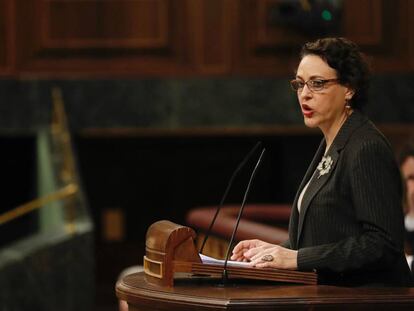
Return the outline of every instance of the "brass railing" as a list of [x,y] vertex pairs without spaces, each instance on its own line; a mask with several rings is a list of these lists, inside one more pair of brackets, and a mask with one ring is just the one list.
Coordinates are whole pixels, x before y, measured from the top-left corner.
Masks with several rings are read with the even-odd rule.
[[28,213],[40,208],[49,203],[67,198],[72,196],[77,193],[79,187],[75,184],[70,184],[58,190],[45,196],[43,196],[35,199],[19,206],[15,208],[0,215],[0,225],[4,224],[22,216]]
[[[54,152],[59,153],[59,169],[58,173],[59,183],[64,185],[56,191],[37,198],[14,208],[4,213],[0,214],[0,226],[29,213],[33,211],[41,208],[52,202],[71,198],[79,192],[78,182],[75,167],[75,163],[71,143],[71,139],[64,107],[61,91],[59,88],[52,88],[52,103],[53,105],[52,120],[50,128]],[[74,229],[75,208],[73,202],[69,202],[72,204],[65,204],[67,227]]]

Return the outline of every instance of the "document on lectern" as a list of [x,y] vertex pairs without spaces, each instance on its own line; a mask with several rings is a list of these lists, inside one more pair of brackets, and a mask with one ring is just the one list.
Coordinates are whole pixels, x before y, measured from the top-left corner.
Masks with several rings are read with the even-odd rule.
[[[201,254],[199,254],[203,264],[208,264],[219,265],[223,266],[225,261],[226,260],[218,259]],[[228,262],[227,260],[227,266],[238,267],[251,267],[249,263],[250,262],[245,262],[233,261],[229,260]]]

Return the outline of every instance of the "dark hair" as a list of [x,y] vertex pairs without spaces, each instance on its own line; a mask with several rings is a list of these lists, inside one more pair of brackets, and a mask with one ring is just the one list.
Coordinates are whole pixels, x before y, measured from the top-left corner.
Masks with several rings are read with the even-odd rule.
[[301,51],[301,59],[307,55],[316,55],[322,58],[331,67],[336,70],[338,78],[341,84],[351,88],[355,92],[349,103],[352,108],[360,109],[366,102],[369,84],[370,69],[365,55],[360,51],[358,46],[350,40],[343,38],[324,38],[304,44]]

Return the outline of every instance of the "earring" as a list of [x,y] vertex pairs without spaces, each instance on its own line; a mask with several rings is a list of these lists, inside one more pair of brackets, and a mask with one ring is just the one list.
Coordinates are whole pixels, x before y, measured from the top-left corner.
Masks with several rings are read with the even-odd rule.
[[351,113],[352,109],[351,111],[351,106],[349,100],[350,99],[345,99],[345,112],[347,117],[349,117]]
[[345,108],[347,109],[351,109],[351,105],[350,104],[349,99],[345,99]]

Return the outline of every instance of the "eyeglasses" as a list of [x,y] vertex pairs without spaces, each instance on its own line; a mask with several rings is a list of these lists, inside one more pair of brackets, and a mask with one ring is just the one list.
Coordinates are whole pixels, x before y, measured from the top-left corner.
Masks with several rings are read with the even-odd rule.
[[336,79],[311,79],[305,82],[302,81],[297,79],[295,79],[290,81],[291,88],[295,91],[302,91],[305,85],[307,85],[308,89],[312,92],[316,92],[320,91],[324,88],[327,83],[332,82],[337,82],[340,80]]

